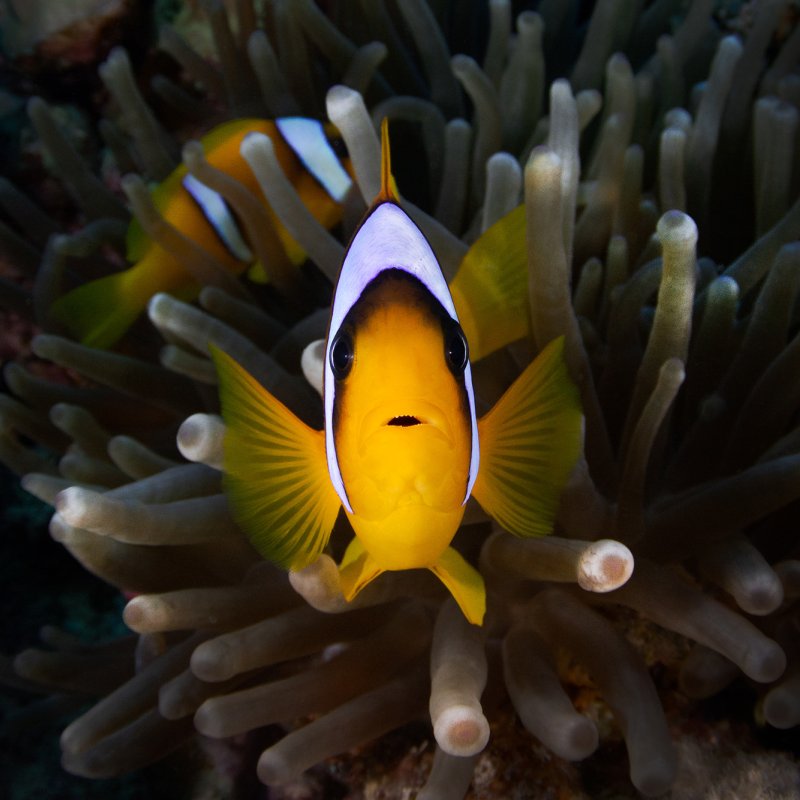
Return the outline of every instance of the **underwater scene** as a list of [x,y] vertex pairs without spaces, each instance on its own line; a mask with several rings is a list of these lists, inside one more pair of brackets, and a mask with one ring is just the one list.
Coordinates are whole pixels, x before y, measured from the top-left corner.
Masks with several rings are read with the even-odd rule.
[[5,606],[0,633],[0,773],[3,797],[205,800],[445,800],[794,799],[800,797],[800,7],[796,0],[6,0],[0,8],[0,563]]

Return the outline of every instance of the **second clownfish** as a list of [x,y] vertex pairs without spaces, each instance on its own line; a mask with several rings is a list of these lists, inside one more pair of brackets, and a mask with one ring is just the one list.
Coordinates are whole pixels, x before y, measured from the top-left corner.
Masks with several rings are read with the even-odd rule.
[[552,341],[522,373],[488,413],[477,419],[467,339],[436,257],[422,232],[402,209],[392,188],[387,127],[383,126],[382,189],[351,240],[336,284],[325,351],[324,378],[324,431],[310,429],[225,353],[212,351],[219,376],[222,413],[226,423],[224,479],[233,514],[261,554],[285,568],[299,569],[313,562],[325,547],[338,513],[343,506],[355,534],[338,568],[342,590],[348,601],[384,571],[428,568],[446,585],[471,623],[481,624],[485,610],[485,588],[480,574],[450,545],[462,521],[466,501],[471,496],[508,531],[521,537],[550,534],[562,489],[581,449],[582,421],[578,392],[566,373],[561,340]]
[[[242,184],[258,198],[262,195],[255,176],[240,152],[241,143],[248,134],[256,132],[268,135],[273,143],[279,163],[309,210],[322,225],[330,229],[341,221],[343,200],[352,183],[344,163],[334,149],[331,126],[304,117],[290,117],[273,120],[249,119],[232,120],[215,128],[200,140],[208,162]],[[166,292],[188,301],[195,298],[201,288],[168,250],[146,236],[136,220],[129,225],[125,256],[132,266],[121,272],[91,281],[69,292],[54,303],[53,312],[82,343],[101,348],[110,347],[126,332],[156,293]],[[163,218],[183,235],[204,249],[235,275],[249,269],[250,279],[265,281],[264,267],[256,261],[243,230],[223,197],[191,176],[183,163],[151,192],[152,200]],[[270,209],[265,205],[280,244],[271,255],[272,259],[299,265],[305,260],[305,254]]]

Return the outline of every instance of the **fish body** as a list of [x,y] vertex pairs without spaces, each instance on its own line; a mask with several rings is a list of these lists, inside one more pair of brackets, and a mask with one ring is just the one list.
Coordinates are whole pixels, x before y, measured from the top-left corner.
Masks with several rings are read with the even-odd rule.
[[[473,397],[466,342],[456,318],[450,315],[428,287],[409,270],[398,267],[380,270],[368,283],[329,340],[325,389],[328,468],[356,534],[382,570],[434,565],[459,526],[479,458]],[[408,224],[400,207],[388,202],[374,211],[366,224],[383,231]],[[346,375],[335,374],[336,353],[346,347],[353,350],[352,364]],[[392,246],[409,246],[400,236],[388,236]],[[400,260],[384,253],[382,263],[395,263]],[[337,291],[333,309],[342,299],[342,291]],[[348,257],[357,255],[352,247]]]
[[325,352],[323,391],[325,426],[322,432],[308,428],[225,353],[212,351],[220,380],[221,409],[226,423],[224,479],[234,516],[264,556],[290,569],[301,569],[321,554],[342,506],[356,534],[340,563],[342,593],[348,601],[384,571],[427,567],[443,581],[471,623],[481,624],[485,609],[485,590],[481,576],[451,545],[471,495],[510,532],[523,536],[545,535],[551,531],[561,490],[580,452],[583,421],[576,389],[568,377],[561,354],[562,340],[553,341],[521,375],[487,415],[477,419],[468,345],[453,299],[435,256],[421,231],[402,209],[391,187],[387,132],[384,125],[383,189],[350,242],[335,290]]
[[[243,185],[256,197],[262,197],[257,179],[240,153],[241,143],[247,135],[257,132],[271,137],[279,163],[313,215],[324,227],[331,228],[341,220],[343,197],[351,183],[346,167],[334,152],[329,139],[331,127],[307,118],[284,118],[276,120],[241,119],[222,124],[201,139],[207,162]],[[187,301],[194,299],[201,288],[181,265],[181,261],[148,235],[135,219],[129,226],[126,243],[126,259],[133,265],[124,271],[79,286],[55,302],[53,312],[84,344],[108,348],[121,337],[143,310],[151,297],[158,292],[166,292]],[[244,232],[223,198],[189,174],[185,165],[181,164],[150,193],[153,203],[165,221],[186,238],[202,248],[234,275],[247,270],[251,279],[263,283],[266,279],[264,267],[255,260]],[[273,260],[298,265],[305,259],[305,253],[269,208],[265,206],[280,245],[270,255]]]

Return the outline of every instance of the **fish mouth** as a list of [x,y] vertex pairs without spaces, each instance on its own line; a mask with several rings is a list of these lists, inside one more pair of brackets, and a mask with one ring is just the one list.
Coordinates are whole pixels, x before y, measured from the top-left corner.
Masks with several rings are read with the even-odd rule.
[[385,423],[387,426],[408,427],[424,424],[424,421],[413,415],[404,414],[402,415],[394,416]]
[[376,407],[363,418],[360,428],[360,439],[363,444],[372,437],[381,433],[402,436],[401,431],[408,432],[409,436],[413,430],[420,436],[424,430],[429,436],[442,437],[450,444],[453,435],[447,415],[439,408],[430,402],[413,399],[409,402],[404,402],[400,405]]

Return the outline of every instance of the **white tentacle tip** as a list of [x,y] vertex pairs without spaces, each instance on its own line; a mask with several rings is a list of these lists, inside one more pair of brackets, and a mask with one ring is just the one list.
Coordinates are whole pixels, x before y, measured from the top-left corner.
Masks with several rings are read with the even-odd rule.
[[323,394],[323,382],[325,350],[325,340],[321,339],[313,341],[304,348],[301,357],[301,368],[306,379],[313,388],[321,395]]
[[318,559],[302,569],[289,571],[289,581],[294,590],[305,599],[308,604],[320,611],[327,613],[336,613],[346,610],[351,607],[345,599],[342,592],[339,577],[338,568],[332,558],[323,553]]
[[63,490],[55,497],[55,506],[57,514],[62,521],[74,527],[80,527],[85,519],[91,500],[95,493],[77,486],[73,486]]
[[453,756],[466,757],[474,755],[482,751],[487,745],[490,733],[489,724],[481,710],[468,705],[453,705],[441,711],[434,723],[434,735],[439,746],[443,751]]
[[223,447],[225,432],[225,425],[222,419],[216,415],[197,413],[187,418],[180,426],[177,435],[177,446],[180,452],[187,460],[202,463],[221,470],[224,458]]
[[659,240],[663,243],[688,246],[694,246],[698,239],[698,229],[694,220],[687,214],[679,210],[672,209],[665,212],[660,218],[657,223],[656,229]]
[[263,158],[265,153],[272,153],[274,149],[272,141],[268,135],[255,131],[246,135],[243,139],[240,146],[240,154],[248,163],[252,163],[253,159]]
[[326,97],[326,105],[329,117],[336,116],[336,111],[343,112],[353,105],[364,101],[359,92],[343,84],[338,84],[331,87],[328,91]]
[[147,312],[150,319],[156,325],[163,323],[172,307],[174,302],[172,297],[165,293],[161,292],[154,295],[147,304]]
[[603,539],[593,543],[583,551],[580,558],[578,570],[578,583],[580,587],[587,591],[602,593],[613,591],[626,583],[632,575],[634,567],[634,557],[630,550],[623,544],[615,540]]

